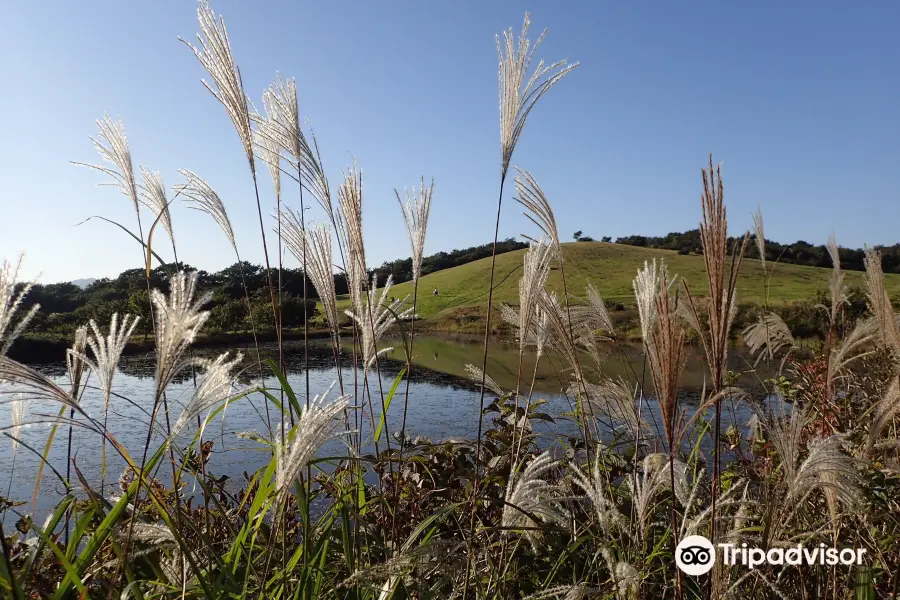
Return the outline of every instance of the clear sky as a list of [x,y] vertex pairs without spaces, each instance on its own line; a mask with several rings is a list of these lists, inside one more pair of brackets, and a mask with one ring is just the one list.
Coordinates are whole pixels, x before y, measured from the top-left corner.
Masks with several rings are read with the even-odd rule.
[[[248,94],[256,101],[277,71],[298,79],[302,114],[315,125],[333,190],[354,155],[364,173],[364,220],[370,266],[410,253],[393,190],[433,177],[436,185],[425,254],[488,242],[492,236],[500,164],[495,34],[510,26],[518,33],[526,8],[533,15],[532,40],[545,26],[550,30],[539,56],[581,61],[581,67],[546,96],[531,115],[512,162],[531,171],[550,196],[564,238],[577,229],[590,236],[657,235],[696,227],[699,219],[700,170],[710,151],[722,163],[732,231],[747,229],[755,206],[762,206],[769,239],[822,243],[833,230],[843,246],[900,242],[900,53],[897,48],[900,2],[792,2],[478,2],[215,0],[212,8],[224,16]],[[188,1],[129,2],[7,2],[0,18],[0,111],[5,117],[0,155],[0,258],[26,253],[26,274],[46,283],[76,278],[111,276],[140,264],[138,245],[118,229],[97,221],[74,226],[95,213],[134,227],[134,214],[126,198],[111,189],[95,187],[103,175],[68,164],[70,160],[98,162],[88,137],[96,132],[95,120],[106,112],[124,119],[135,164],[161,170],[168,186],[179,182],[177,168],[190,168],[208,180],[226,201],[244,259],[262,262],[252,185],[240,144],[225,111],[199,83],[205,73],[178,36],[192,39],[197,30],[194,4]],[[230,246],[208,217],[175,203],[172,216],[181,260],[214,271],[233,262]],[[533,232],[514,201],[508,184],[500,237]],[[274,204],[266,171],[261,169],[267,213]],[[285,185],[285,202],[299,204],[297,186]]]

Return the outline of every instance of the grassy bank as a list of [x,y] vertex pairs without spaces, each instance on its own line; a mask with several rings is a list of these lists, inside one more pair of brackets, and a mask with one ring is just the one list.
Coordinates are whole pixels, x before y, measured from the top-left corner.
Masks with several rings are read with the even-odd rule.
[[[569,293],[575,296],[573,302],[578,302],[588,284],[592,284],[604,298],[614,320],[626,324],[626,332],[638,323],[634,304],[633,278],[647,260],[662,259],[668,264],[669,271],[687,282],[696,296],[706,296],[707,290],[704,258],[700,255],[682,255],[675,251],[651,249],[603,242],[572,242],[562,244]],[[425,275],[420,279],[417,311],[423,330],[464,333],[483,333],[491,265],[490,258]],[[828,290],[831,269],[777,263],[773,270],[770,265],[768,304],[778,306],[807,301]],[[518,250],[496,256],[494,306],[504,303],[516,306],[519,302],[519,284],[526,250]],[[759,261],[748,261],[742,266],[738,279],[738,303],[744,307],[763,306],[766,302],[766,277]],[[562,282],[560,269],[554,265],[547,280],[547,288],[562,296]],[[900,275],[885,274],[885,288],[892,297],[900,293]],[[389,295],[400,298],[413,294],[413,283],[407,282],[392,287]],[[865,274],[858,272],[844,272],[847,287],[863,287]],[[350,298],[340,298],[337,305],[342,309],[350,308]],[[502,319],[493,318],[495,330],[505,330]]]

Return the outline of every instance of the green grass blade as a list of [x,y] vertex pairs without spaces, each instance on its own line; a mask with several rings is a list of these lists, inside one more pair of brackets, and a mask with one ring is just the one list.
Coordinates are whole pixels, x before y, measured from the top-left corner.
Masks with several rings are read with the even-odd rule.
[[272,359],[268,359],[267,361],[277,380],[287,396],[290,403],[297,415],[302,414],[302,410],[295,393],[284,375]]
[[[66,555],[50,537],[43,528],[35,525],[32,529],[41,541],[44,546],[49,547],[67,574],[66,578],[71,580],[76,589],[83,595],[86,595],[86,590],[79,574]],[[75,499],[70,496],[59,505],[57,512],[61,517]],[[53,521],[48,523],[48,528],[52,533]]]
[[[410,534],[402,547],[402,551],[408,551],[423,532],[427,529],[434,523],[448,514],[460,506],[460,503],[452,503],[440,508],[431,515],[418,524],[414,530]],[[430,534],[424,537],[426,542]]]
[[74,559],[75,553],[78,547],[79,542],[84,535],[91,521],[96,513],[96,508],[92,507],[84,512],[77,520],[71,537],[69,543],[66,548],[66,558],[70,560]]
[[392,385],[387,395],[384,400],[384,408],[375,432],[374,439],[376,444],[380,440],[380,436],[383,429],[389,408],[396,391],[406,372],[406,367],[403,367],[394,380]]
[[6,552],[0,552],[0,592],[3,592],[4,596],[12,598],[15,600],[26,600],[21,586],[16,578],[12,565],[7,562],[6,556]]
[[[54,424],[51,429],[45,444],[43,454],[40,454],[41,460],[36,475],[35,486],[32,499],[32,506],[36,505],[41,483],[43,470],[44,466],[48,464],[47,459],[52,448],[58,428],[58,424]],[[63,417],[65,413],[66,407],[65,405],[60,408],[60,410],[57,417]]]
[[[72,497],[67,495],[60,501],[55,510],[50,516],[46,522],[45,528],[53,532],[60,522],[73,501]],[[42,541],[35,546],[33,552],[31,552],[26,560],[23,570],[24,573],[23,580],[27,580],[31,570],[37,557],[43,553],[44,545]]]
[[[53,597],[54,600],[61,600],[67,596],[73,586],[77,587],[76,580],[80,583],[80,579],[91,564],[107,538],[113,534],[128,505],[136,494],[140,481],[136,480],[131,483],[123,496],[112,508],[87,542],[76,560],[74,566],[74,573],[67,573]],[[165,446],[161,446],[147,462],[145,472],[150,473],[163,455]],[[128,463],[137,471],[136,466],[125,451],[112,437],[113,442],[123,455]]]

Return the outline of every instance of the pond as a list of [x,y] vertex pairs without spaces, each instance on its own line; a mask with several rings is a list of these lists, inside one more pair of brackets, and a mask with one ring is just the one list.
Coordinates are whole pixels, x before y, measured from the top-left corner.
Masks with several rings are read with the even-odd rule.
[[[414,365],[409,392],[407,432],[411,437],[422,435],[436,442],[449,437],[476,437],[481,393],[465,372],[467,362],[481,366],[483,343],[471,337],[417,336],[413,345]],[[230,404],[223,417],[216,417],[205,430],[204,439],[215,442],[208,471],[228,478],[238,488],[245,472],[250,473],[267,463],[269,455],[259,443],[235,435],[243,431],[267,432],[265,398],[258,393]],[[146,439],[152,406],[154,357],[149,354],[123,358],[116,375],[113,388],[123,398],[112,398],[107,428],[137,461]],[[0,437],[0,494],[30,503],[40,459],[24,443],[40,453],[46,443],[51,426],[33,423],[19,434],[23,444],[13,455],[9,438]],[[565,376],[557,371],[559,360],[551,355],[543,359],[535,374],[533,358],[522,363],[523,380],[535,379],[534,397],[548,401],[543,410],[556,418],[556,422],[536,422],[541,444],[550,445],[558,434],[573,435],[576,431],[573,422],[564,415],[572,410],[571,400],[561,393]],[[607,350],[601,368],[605,377],[621,377],[632,384],[645,378],[651,388],[639,345],[622,345]],[[92,485],[101,487],[101,444],[98,434],[76,427],[72,434],[73,461]],[[325,392],[338,378],[329,345],[319,340],[312,342],[309,357],[309,387],[312,395]],[[518,364],[516,344],[492,341],[489,348],[488,372],[504,390],[515,386]],[[387,392],[403,364],[403,340],[398,338],[381,344],[395,347],[380,364],[379,375],[371,373],[368,383],[376,403],[375,418],[380,414],[380,391]],[[698,351],[691,348],[685,371],[682,404],[690,415],[698,404],[706,371]],[[302,343],[285,344],[287,378],[303,404],[305,385]],[[40,514],[57,501],[64,488],[49,467],[43,473],[36,513]],[[171,386],[166,396],[174,422],[194,388],[189,373]],[[123,459],[107,446],[106,494],[118,493],[118,479],[125,466]],[[60,427],[48,463],[65,475],[68,427]],[[746,403],[730,402],[723,411],[723,428],[733,423],[742,429],[752,414]],[[82,404],[90,415],[102,418],[103,402],[93,377]],[[387,431],[400,431],[405,387],[401,387],[388,412]],[[60,407],[30,403],[26,420],[51,419]],[[57,382],[67,384],[64,364],[34,365]],[[647,398],[642,410],[652,429],[660,423],[656,404]],[[754,372],[742,377],[741,385],[759,391],[761,381],[769,374]],[[731,352],[731,369],[748,370],[752,364],[741,352]],[[248,373],[258,373],[255,350],[245,347],[231,349],[244,351]],[[341,370],[347,393],[352,393],[355,372],[348,366]],[[328,455],[347,455],[339,439],[322,450]],[[272,345],[262,345],[262,359],[277,358],[277,349]],[[363,437],[371,440],[370,414],[366,406]],[[9,404],[0,407],[0,427],[9,423]],[[206,349],[195,353],[213,356],[226,349]],[[274,387],[274,377],[252,381]],[[277,423],[274,406],[269,406],[271,423]],[[159,446],[163,436],[154,434],[153,448]],[[157,476],[168,481],[166,466]],[[336,388],[331,391],[331,399],[339,396]]]

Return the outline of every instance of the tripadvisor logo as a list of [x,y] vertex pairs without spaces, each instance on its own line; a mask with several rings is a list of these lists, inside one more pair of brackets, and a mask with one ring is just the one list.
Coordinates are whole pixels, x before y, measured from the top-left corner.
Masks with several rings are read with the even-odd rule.
[[[727,565],[742,565],[752,569],[764,564],[773,565],[861,565],[864,561],[865,549],[842,548],[829,548],[824,544],[814,547],[804,547],[801,543],[794,546],[771,548],[767,551],[760,548],[750,547],[745,543],[740,545],[728,543],[721,543],[716,545],[721,552],[722,562]],[[694,535],[683,538],[677,547],[675,556],[676,564],[681,571],[689,575],[696,576],[703,575],[711,570],[716,560],[716,549],[706,537]]]
[[681,540],[677,546],[675,556],[676,564],[681,571],[689,575],[696,576],[703,575],[712,569],[715,561],[716,553],[713,544],[706,538],[702,536],[692,535]]

